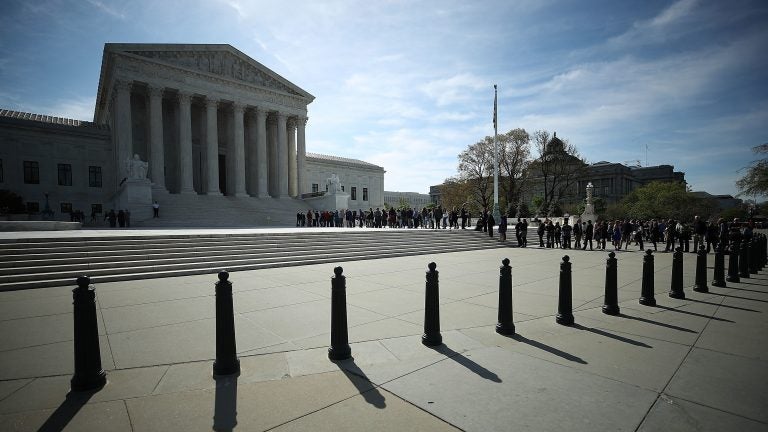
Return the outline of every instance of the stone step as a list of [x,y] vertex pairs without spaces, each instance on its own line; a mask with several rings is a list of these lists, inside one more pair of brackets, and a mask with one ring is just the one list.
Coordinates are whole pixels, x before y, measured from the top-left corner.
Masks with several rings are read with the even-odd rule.
[[[150,236],[139,238],[92,238],[80,243],[76,241],[55,241],[51,247],[40,241],[15,242],[16,251],[23,251],[26,245],[39,253],[15,254],[22,259],[0,262],[0,290],[70,285],[78,275],[86,274],[99,281],[127,280],[214,272],[224,268],[231,271],[367,259],[483,249],[506,246],[478,233],[458,230],[382,230],[359,231],[343,230],[332,232],[276,234],[187,236]],[[152,244],[163,244],[160,248],[146,247]],[[59,248],[71,248],[62,253]]]
[[[403,242],[390,240],[371,243],[349,242],[297,243],[287,246],[275,244],[263,245],[257,243],[247,248],[239,246],[223,246],[208,248],[188,248],[118,251],[108,255],[90,254],[84,257],[52,258],[34,255],[34,259],[2,262],[0,266],[0,276],[11,275],[30,275],[55,271],[72,270],[82,271],[107,268],[128,267],[151,261],[154,265],[189,262],[203,258],[216,258],[257,257],[266,258],[274,256],[280,257],[289,254],[299,255],[321,248],[327,253],[340,250],[347,250],[352,244],[356,253],[365,253],[376,248],[402,247]],[[408,247],[455,247],[455,242],[450,239],[434,239],[427,241],[408,241]],[[464,247],[476,244],[485,245],[484,239],[462,241]]]

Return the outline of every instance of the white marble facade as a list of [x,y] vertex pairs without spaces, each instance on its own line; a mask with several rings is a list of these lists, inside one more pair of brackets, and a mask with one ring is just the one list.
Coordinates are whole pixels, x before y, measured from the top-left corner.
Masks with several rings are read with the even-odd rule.
[[[314,100],[313,96],[229,45],[139,44],[105,44],[94,122],[111,125],[117,167],[123,170],[121,163],[136,154],[149,164],[148,176],[154,189],[184,194],[221,194],[260,197],[298,197],[303,192],[306,159],[305,128],[307,121],[307,105]],[[125,179],[128,173],[121,171],[118,176]]]
[[[326,180],[335,173],[351,198],[349,207],[370,208],[383,206],[384,168],[366,162],[333,156],[306,155],[307,106],[314,100],[313,96],[229,45],[145,44],[105,44],[93,122],[89,122],[0,109],[0,189],[8,189],[21,195],[29,208],[43,208],[45,193],[49,194],[52,206],[64,218],[64,208],[85,211],[142,206],[151,214],[151,197],[141,204],[123,199],[128,186],[147,189],[140,196],[161,196],[165,193],[188,195],[192,201],[196,195],[229,195],[242,199],[259,198],[261,205],[270,206],[270,199],[299,199],[316,189],[325,190]],[[40,178],[28,179],[31,173]],[[296,203],[300,208],[308,203]]]

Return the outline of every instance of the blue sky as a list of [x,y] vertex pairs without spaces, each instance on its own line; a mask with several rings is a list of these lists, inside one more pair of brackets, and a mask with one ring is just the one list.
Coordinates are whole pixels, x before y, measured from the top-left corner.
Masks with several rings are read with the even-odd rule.
[[386,167],[385,190],[425,192],[456,172],[457,156],[465,147],[492,133],[493,84],[499,85],[499,131],[548,129],[573,143],[588,161],[639,162],[650,165],[671,164],[684,173],[692,189],[733,195],[740,169],[756,158],[750,147],[768,142],[768,2],[763,0],[593,1],[512,0],[508,1],[289,1],[217,1],[5,0],[0,3],[0,107],[91,120],[104,42],[185,43],[229,43],[317,97],[309,107],[307,151],[361,159]]

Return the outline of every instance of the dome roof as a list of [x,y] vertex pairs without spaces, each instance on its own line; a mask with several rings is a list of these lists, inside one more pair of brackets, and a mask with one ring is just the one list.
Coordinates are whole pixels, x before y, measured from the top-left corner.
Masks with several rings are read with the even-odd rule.
[[554,132],[553,137],[547,144],[546,149],[546,153],[564,152],[565,148],[565,143],[556,136],[556,132]]

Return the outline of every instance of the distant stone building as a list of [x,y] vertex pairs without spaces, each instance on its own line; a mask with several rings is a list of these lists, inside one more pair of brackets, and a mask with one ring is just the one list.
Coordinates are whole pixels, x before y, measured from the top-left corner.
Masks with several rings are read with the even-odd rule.
[[349,195],[349,207],[353,209],[382,207],[386,200],[383,188],[385,171],[383,167],[360,160],[313,153],[306,153],[306,165],[307,169],[306,176],[310,189],[308,193],[313,194],[328,191],[328,180],[334,173],[339,177],[341,190]]
[[421,209],[431,203],[432,201],[430,194],[425,194],[414,192],[406,192],[384,191],[384,203],[393,207],[397,207],[402,200],[411,208]]

